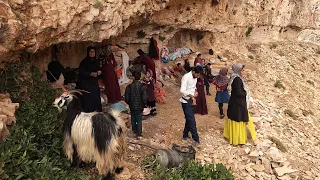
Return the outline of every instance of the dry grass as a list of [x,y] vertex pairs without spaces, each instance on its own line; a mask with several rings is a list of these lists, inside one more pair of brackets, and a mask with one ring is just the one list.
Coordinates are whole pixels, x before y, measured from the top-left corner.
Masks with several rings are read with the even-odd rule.
[[281,56],[285,56],[285,53],[283,51],[279,51],[278,54]]
[[248,56],[250,59],[254,59],[254,56],[253,55],[249,55]]
[[274,49],[277,48],[278,45],[276,44],[272,44],[271,46],[270,44],[270,49]]
[[100,1],[96,0],[95,4],[93,6],[94,8],[99,9],[102,7],[102,3]]
[[158,38],[160,41],[164,41],[165,39],[165,37],[160,35]]
[[283,84],[280,80],[279,81],[278,79],[274,85],[275,87],[281,89],[285,89],[284,85]]
[[285,114],[289,116],[295,120],[299,119],[298,118],[293,111],[289,110],[291,109],[286,109],[284,112]]
[[313,86],[315,85],[313,81],[309,80],[307,80],[308,83]]
[[169,25],[167,32],[171,32],[174,31],[174,27],[170,26]]
[[137,38],[141,39],[145,37],[146,35],[146,33],[142,30],[138,31],[137,32]]
[[281,151],[283,152],[287,152],[287,150],[283,143],[278,139],[274,137],[269,136],[268,139],[274,143],[275,143],[277,148]]
[[304,110],[302,110],[302,114],[305,116],[313,115],[312,116],[315,114],[311,111],[305,110]]
[[245,34],[246,34],[246,37],[250,36],[251,33],[253,29],[253,27],[249,27]]

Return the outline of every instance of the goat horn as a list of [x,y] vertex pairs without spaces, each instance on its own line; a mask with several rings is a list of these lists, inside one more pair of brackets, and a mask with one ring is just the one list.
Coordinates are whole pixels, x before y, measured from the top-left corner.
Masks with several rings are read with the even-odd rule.
[[90,93],[90,92],[83,90],[79,89],[75,89],[75,90],[68,91],[68,93],[74,93],[72,92],[78,93],[82,95],[82,92],[89,93]]

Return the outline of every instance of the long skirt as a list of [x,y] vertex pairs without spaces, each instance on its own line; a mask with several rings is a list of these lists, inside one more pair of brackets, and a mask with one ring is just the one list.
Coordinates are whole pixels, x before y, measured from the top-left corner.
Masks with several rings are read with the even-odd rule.
[[247,124],[250,133],[253,140],[256,140],[257,136],[256,135],[255,127],[253,123],[252,119],[249,113],[248,114],[249,119],[248,122],[240,122],[234,121],[228,118],[225,122],[224,127],[224,131],[223,133],[225,138],[226,138],[229,140],[230,144],[237,145],[241,144],[239,145],[246,144],[247,142]]
[[197,114],[204,115],[208,114],[208,110],[207,106],[206,97],[204,89],[204,85],[202,85],[204,84],[200,85],[199,86],[197,82],[197,86],[198,96],[196,98],[196,102],[197,104],[195,108],[195,113]]
[[227,88],[221,91],[217,91],[216,94],[215,102],[222,103],[228,103],[230,98],[230,96],[229,96]]
[[108,103],[115,103],[122,100],[120,88],[117,76],[114,70],[114,68],[113,64],[106,64],[102,66],[102,74],[105,87],[105,94],[107,95],[108,99]]

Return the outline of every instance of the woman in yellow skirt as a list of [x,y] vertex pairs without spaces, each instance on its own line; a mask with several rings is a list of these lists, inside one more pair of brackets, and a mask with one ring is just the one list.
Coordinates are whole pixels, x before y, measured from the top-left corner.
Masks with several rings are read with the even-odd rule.
[[243,79],[244,69],[245,66],[242,64],[233,64],[232,67],[233,73],[230,78],[231,92],[231,96],[228,105],[227,115],[227,119],[224,126],[224,137],[229,140],[230,144],[237,145],[247,144],[247,126],[248,124],[249,131],[254,142],[257,138],[255,128],[250,115],[248,111],[248,105],[250,94],[250,92],[245,80]]

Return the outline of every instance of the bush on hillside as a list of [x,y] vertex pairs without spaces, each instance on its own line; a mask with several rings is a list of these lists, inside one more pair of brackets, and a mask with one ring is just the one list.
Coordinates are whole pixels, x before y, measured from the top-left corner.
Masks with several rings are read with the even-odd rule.
[[154,180],[163,179],[182,180],[208,180],[212,179],[227,180],[233,180],[234,178],[232,174],[230,169],[228,169],[222,164],[206,164],[202,165],[199,163],[195,161],[188,161],[182,164],[182,166],[178,168],[165,168],[159,164],[160,163],[155,162],[153,157],[147,156],[142,163],[142,165],[147,173],[151,173],[151,179]]
[[248,27],[248,29],[245,34],[246,34],[246,37],[249,37],[253,29],[253,27]]
[[16,117],[17,121],[16,125],[10,127],[10,135],[5,142],[0,143],[0,179],[48,179],[52,180],[59,179],[89,179],[89,177],[85,172],[80,170],[74,171],[70,168],[70,163],[66,158],[62,149],[62,127],[64,115],[58,115],[57,110],[51,105],[57,94],[56,90],[52,88],[48,83],[41,81],[41,75],[39,70],[28,64],[17,63],[7,65],[4,70],[0,70],[0,92],[6,92],[10,93],[12,101],[21,103],[16,112]]

